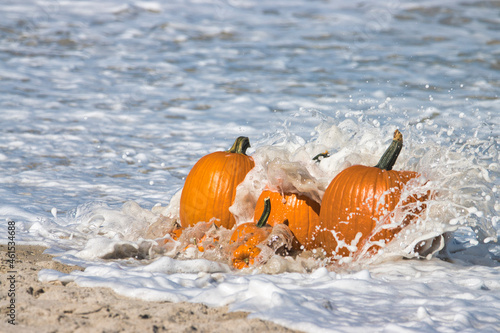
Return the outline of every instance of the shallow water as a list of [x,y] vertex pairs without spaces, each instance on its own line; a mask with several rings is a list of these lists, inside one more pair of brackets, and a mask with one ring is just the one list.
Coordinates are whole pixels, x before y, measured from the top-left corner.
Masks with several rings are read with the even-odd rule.
[[[72,279],[81,285],[108,285],[121,294],[150,299],[161,289],[160,299],[201,302],[249,311],[255,316],[307,331],[411,330],[435,332],[497,331],[500,296],[498,282],[500,248],[497,244],[499,229],[499,155],[500,7],[497,1],[418,1],[276,1],[271,4],[243,0],[183,1],[8,1],[3,4],[0,31],[0,103],[2,119],[0,130],[0,219],[16,221],[17,241],[48,245],[59,260],[88,266],[86,272],[54,277],[50,271],[41,272],[40,279]],[[332,156],[315,167],[304,163],[294,167],[307,169],[316,180],[309,193],[321,197],[321,190],[342,168],[355,163],[374,165],[397,127],[403,132],[406,144],[395,168],[418,171],[430,181],[427,186],[440,192],[419,224],[387,247],[378,262],[333,272],[315,266],[312,273],[296,272],[277,258],[268,272],[289,273],[240,275],[212,262],[169,261],[167,256],[155,262],[128,259],[109,262],[98,257],[118,243],[137,247],[151,219],[154,205],[169,206],[193,164],[206,153],[228,148],[238,135],[249,136],[252,146],[248,153],[264,162],[275,153],[294,163],[328,149]],[[419,238],[455,229],[446,253],[428,260],[400,260],[406,248]],[[135,282],[129,288],[112,277],[118,270]],[[241,207],[241,221],[251,214]],[[1,230],[2,239],[7,242],[6,228]],[[268,175],[255,175],[263,183]]]

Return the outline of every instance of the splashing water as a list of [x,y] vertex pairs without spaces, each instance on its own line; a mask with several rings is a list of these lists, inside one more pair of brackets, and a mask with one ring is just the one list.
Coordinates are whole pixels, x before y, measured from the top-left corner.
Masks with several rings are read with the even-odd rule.
[[[442,250],[440,256],[451,256],[450,251],[458,251],[456,246],[451,249],[444,245],[452,239],[456,242],[487,243],[497,240],[498,185],[494,183],[498,176],[498,143],[494,138],[458,140],[446,146],[431,141],[420,140],[413,126],[402,129],[406,143],[393,169],[417,171],[421,176],[407,184],[400,199],[434,193],[426,202],[426,209],[414,218],[412,223],[403,229],[392,242],[382,245],[382,249],[375,255],[362,255],[355,260],[344,260],[339,263],[328,263],[321,251],[306,251],[294,257],[271,256],[251,269],[264,273],[306,272],[325,265],[334,270],[358,270],[402,257],[414,257],[423,254],[429,258]],[[387,146],[395,128],[382,129],[348,119],[341,121],[322,116],[309,138],[292,133],[289,129],[290,123],[255,145],[253,156],[256,166],[239,186],[234,204],[230,209],[239,224],[253,220],[255,204],[260,193],[266,187],[283,192],[302,193],[319,202],[330,181],[343,169],[355,164],[375,165]],[[188,244],[193,238],[186,237],[184,241],[166,242],[165,238],[178,219],[180,191],[171,200],[167,207],[156,206],[150,211],[133,202],[127,202],[118,210],[99,203],[85,204],[68,213],[65,219],[60,218],[30,227],[48,235],[57,230],[58,237],[66,239],[67,253],[83,259],[135,257],[139,259],[165,255],[180,259],[204,258],[224,262],[228,261],[228,254],[222,250],[231,232],[222,228],[204,241],[217,239],[221,242],[203,252]],[[389,225],[380,221],[378,228],[399,227],[408,212],[408,207],[399,204],[391,215]],[[314,161],[313,156],[326,151],[330,156]],[[367,243],[359,251],[365,254],[372,243]],[[302,116],[310,116],[308,111],[291,120],[300,121]],[[468,237],[459,239],[452,237],[454,232]],[[423,250],[418,254],[413,250],[419,245]]]
[[[397,238],[388,244],[375,256],[369,256],[351,264],[359,269],[369,263],[376,263],[393,258],[419,256],[413,251],[417,245],[429,247],[421,252],[430,256],[443,248],[451,233],[461,228],[470,229],[477,241],[488,243],[497,239],[497,232],[495,228],[498,218],[495,213],[498,209],[496,202],[497,188],[494,181],[498,176],[498,163],[494,162],[498,155],[498,144],[494,138],[482,139],[472,138],[463,142],[455,142],[446,147],[432,142],[419,142],[415,139],[411,127],[407,129],[406,145],[396,164],[395,169],[417,171],[421,176],[407,184],[399,202],[405,202],[406,198],[423,196],[427,193],[433,193],[432,197],[426,201],[427,208],[414,219],[412,223],[401,231]],[[250,220],[253,215],[253,206],[261,191],[266,187],[287,192],[303,193],[318,201],[333,177],[345,168],[355,164],[375,165],[388,144],[386,139],[391,137],[392,128],[383,130],[356,125],[351,119],[339,123],[323,122],[316,129],[316,136],[309,140],[296,136],[277,135],[279,139],[273,138],[276,143],[261,146],[255,153],[256,166],[240,186],[232,211],[237,217],[239,221]],[[391,227],[398,227],[408,213],[408,207],[403,207],[400,203],[391,219]],[[312,157],[327,149],[330,156],[314,164]],[[368,242],[360,252],[365,252],[372,244]]]

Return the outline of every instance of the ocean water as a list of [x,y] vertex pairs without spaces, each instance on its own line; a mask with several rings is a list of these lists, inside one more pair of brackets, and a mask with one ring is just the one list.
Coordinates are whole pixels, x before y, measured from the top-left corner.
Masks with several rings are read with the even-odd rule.
[[[73,281],[82,286],[106,286],[123,295],[149,300],[188,301],[250,312],[252,316],[309,332],[500,332],[500,222],[499,173],[500,3],[495,1],[277,1],[268,4],[250,0],[176,1],[115,1],[6,0],[2,3],[0,29],[0,198],[1,243],[8,243],[8,221],[16,221],[16,244],[45,244],[60,262],[85,266],[85,271],[66,274],[44,269],[39,275],[40,281]],[[272,257],[265,265],[238,273],[224,263],[192,250],[183,258],[154,254],[155,242],[145,236],[148,227],[158,219],[159,212],[175,217],[184,179],[196,161],[208,153],[229,148],[237,136],[249,136],[252,147],[248,150],[259,166],[239,189],[239,196],[252,195],[277,177],[297,189],[301,176],[308,175],[308,186],[299,189],[319,199],[328,183],[341,169],[354,164],[375,165],[397,128],[404,134],[405,145],[394,169],[418,171],[421,181],[408,189],[407,196],[426,189],[438,192],[416,224],[407,228],[376,257],[335,268],[316,261]],[[447,233],[447,247],[422,259],[411,258],[409,251],[417,242]],[[252,207],[242,200],[232,207],[240,223],[250,219]],[[331,156],[315,165],[309,158],[328,149]],[[265,167],[279,156],[282,165],[271,175]]]

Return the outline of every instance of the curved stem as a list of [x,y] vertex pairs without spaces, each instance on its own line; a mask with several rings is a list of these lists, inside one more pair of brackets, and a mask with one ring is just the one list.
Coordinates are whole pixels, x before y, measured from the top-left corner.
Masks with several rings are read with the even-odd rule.
[[314,156],[312,160],[317,161],[315,162],[320,162],[320,158],[326,158],[330,156],[329,152],[327,151],[325,151],[325,152],[317,154],[318,155]]
[[271,205],[270,198],[268,197],[264,199],[264,209],[262,214],[258,222],[257,223],[257,227],[261,228],[265,226],[267,223],[268,219],[270,215],[271,209]]
[[375,167],[385,170],[391,170],[395,163],[403,146],[403,136],[397,129],[394,133],[394,137],[391,144],[384,153],[378,163]]
[[237,153],[241,154],[246,155],[246,151],[250,146],[250,142],[248,137],[240,136],[235,141],[232,146],[228,151],[228,152],[233,153]]

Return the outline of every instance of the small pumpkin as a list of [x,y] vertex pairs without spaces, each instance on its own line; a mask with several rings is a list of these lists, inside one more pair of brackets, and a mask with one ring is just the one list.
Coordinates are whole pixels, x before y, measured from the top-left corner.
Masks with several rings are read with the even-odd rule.
[[235,141],[232,147],[228,151],[211,153],[201,158],[194,166],[186,178],[185,184],[181,194],[180,205],[180,221],[182,226],[187,227],[192,226],[201,221],[207,222],[215,218],[215,225],[231,229],[235,223],[235,219],[229,211],[229,208],[233,203],[236,192],[236,188],[244,179],[247,173],[253,168],[255,164],[252,157],[246,155],[246,151],[250,145],[248,137],[239,137]]
[[265,198],[269,198],[273,208],[267,223],[273,226],[282,223],[287,223],[296,240],[293,248],[299,249],[303,246],[304,249],[312,249],[317,247],[314,241],[313,233],[316,227],[319,223],[320,204],[306,195],[293,193],[280,193],[269,190],[264,190],[259,197],[256,204],[255,213],[255,218],[261,215],[264,209]]
[[166,243],[172,240],[177,241],[178,241],[184,230],[185,229],[181,227],[174,230],[167,234],[171,235],[170,236],[170,238],[166,238],[164,239],[164,243]]
[[233,267],[237,269],[241,269],[246,268],[253,265],[256,257],[260,254],[261,250],[260,248],[253,245],[244,244],[237,247],[234,251],[232,257],[232,263]]
[[206,246],[208,249],[212,249],[216,247],[219,241],[219,237],[216,235],[218,228],[215,223],[209,222],[200,222],[193,227],[188,229],[183,232],[181,241],[182,241],[184,245],[187,244],[182,251],[184,251],[192,247],[196,248],[200,252],[204,252]]
[[269,198],[264,199],[264,209],[257,223],[252,222],[241,224],[235,229],[231,236],[229,244],[234,244],[235,248],[231,255],[231,260],[232,264],[235,268],[240,269],[253,265],[255,258],[260,254],[261,249],[256,246],[258,245],[267,239],[273,228],[269,225],[267,223],[271,210],[271,202]]
[[[349,167],[338,174],[331,182],[325,192],[322,201],[320,215],[320,222],[316,237],[328,256],[352,256],[363,247],[366,242],[389,242],[405,225],[409,224],[414,217],[425,209],[426,195],[419,198],[412,197],[402,205],[415,206],[406,216],[400,227],[391,228],[383,228],[374,232],[377,225],[382,219],[386,219],[384,223],[388,223],[392,212],[398,204],[403,190],[408,181],[419,176],[418,172],[408,171],[396,171],[392,169],[403,146],[403,136],[397,129],[391,144],[375,167],[356,165]],[[374,245],[369,249],[372,254],[378,250],[378,246]],[[422,204],[414,205],[407,204],[419,202]]]

